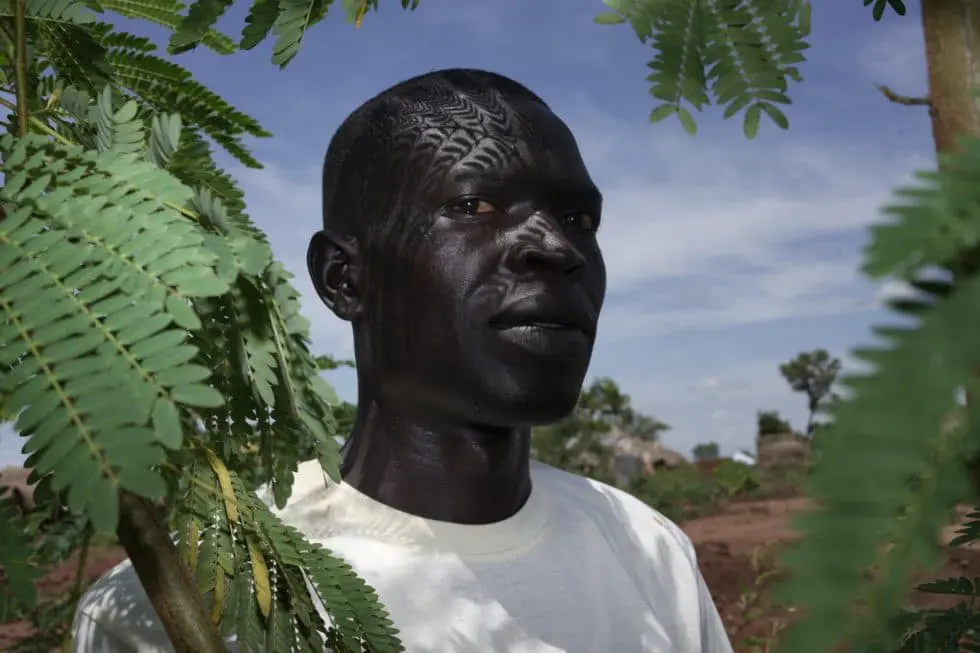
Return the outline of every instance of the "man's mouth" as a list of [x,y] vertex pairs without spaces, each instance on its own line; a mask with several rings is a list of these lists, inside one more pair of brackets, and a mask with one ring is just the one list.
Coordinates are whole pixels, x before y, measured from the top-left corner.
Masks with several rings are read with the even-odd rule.
[[562,334],[575,335],[584,335],[589,342],[594,338],[597,316],[582,302],[548,293],[536,293],[516,298],[512,301],[505,302],[500,311],[489,320],[489,327],[501,332],[535,334],[552,334],[563,337]]
[[518,329],[557,332],[578,332],[590,337],[594,331],[593,323],[587,316],[529,314],[523,311],[515,310],[502,312],[489,321],[489,326],[495,330],[502,331]]
[[538,320],[525,320],[515,321],[491,320],[491,327],[499,330],[516,329],[520,328],[561,331],[584,331],[584,330],[572,324],[552,321]]

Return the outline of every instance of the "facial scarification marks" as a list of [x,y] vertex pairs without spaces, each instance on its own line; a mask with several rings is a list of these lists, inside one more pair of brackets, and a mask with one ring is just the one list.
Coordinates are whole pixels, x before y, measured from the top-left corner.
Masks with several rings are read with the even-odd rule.
[[[506,172],[530,164],[535,136],[533,122],[522,117],[522,109],[534,104],[550,112],[543,100],[513,80],[485,71],[457,69],[432,73],[402,82],[373,98],[351,114],[332,139],[325,159],[323,176],[324,226],[330,231],[355,238],[360,244],[364,287],[385,287],[387,280],[369,278],[371,274],[397,274],[403,263],[408,266],[438,214],[438,206],[421,206],[421,198],[437,198],[439,185],[451,174],[466,173],[477,175],[492,171]],[[368,312],[376,322],[386,323],[393,308],[376,298]],[[387,260],[386,264],[378,264],[381,257]]]
[[519,107],[531,104],[550,110],[536,94],[506,77],[480,70],[452,69],[422,75],[396,85],[373,98],[350,115],[332,139],[325,158],[323,176],[324,226],[369,241],[375,227],[392,220],[398,222],[410,217],[415,207],[409,206],[421,191],[428,191],[454,168],[476,174],[504,166],[529,163],[529,148],[520,141],[534,140],[533,125],[522,117]]
[[462,92],[436,86],[428,97],[407,102],[393,131],[393,157],[405,162],[407,170],[413,172],[406,181],[411,183],[413,191],[427,192],[453,170],[477,174],[493,170],[503,170],[517,163],[526,163],[518,143],[532,131],[516,110],[493,88]]
[[553,217],[539,210],[521,223],[520,228],[512,231],[516,246],[509,249],[509,255],[506,263],[518,276],[500,275],[499,279],[509,279],[508,284],[500,296],[513,296],[515,287],[524,282],[522,277],[526,273],[535,271],[538,266],[545,265],[566,272],[581,268],[585,263],[585,257],[553,222]]
[[532,133],[529,125],[497,89],[491,88],[462,91],[441,86],[433,86],[404,100],[388,133],[390,140],[385,149],[392,168],[390,172],[392,200],[388,218],[378,227],[376,243],[396,256],[408,256],[424,240],[436,216],[431,206],[420,211],[420,198],[438,197],[438,188],[452,174],[468,173],[477,175],[492,171],[502,172],[530,163],[517,145]]

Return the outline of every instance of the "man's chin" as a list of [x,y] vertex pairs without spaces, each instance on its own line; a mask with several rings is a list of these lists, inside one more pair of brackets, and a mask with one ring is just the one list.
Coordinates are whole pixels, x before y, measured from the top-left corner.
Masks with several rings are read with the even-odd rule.
[[577,402],[579,394],[578,389],[574,393],[566,391],[564,392],[552,390],[538,394],[523,393],[519,396],[507,397],[496,406],[495,415],[487,416],[499,426],[510,427],[532,427],[548,425],[556,422],[568,416],[573,410]]

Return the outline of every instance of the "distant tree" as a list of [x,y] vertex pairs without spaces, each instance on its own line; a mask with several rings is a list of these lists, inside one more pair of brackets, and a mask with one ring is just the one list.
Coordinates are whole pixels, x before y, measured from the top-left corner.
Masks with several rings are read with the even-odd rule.
[[583,461],[590,460],[599,463],[591,466],[605,469],[611,454],[609,447],[603,437],[613,428],[621,429],[626,434],[649,441],[656,441],[661,433],[669,429],[668,425],[653,417],[642,414],[633,409],[629,395],[623,392],[615,382],[608,378],[597,378],[583,390],[576,406],[570,415],[554,424],[532,429],[532,453],[535,458],[550,465],[578,473],[589,471],[583,467]]
[[343,401],[333,407],[333,415],[337,422],[337,433],[339,437],[346,438],[353,426],[354,420],[356,413],[356,405],[345,401]]
[[791,432],[792,428],[788,421],[783,420],[777,411],[759,411],[757,414],[757,419],[758,435],[765,436]]
[[661,434],[669,430],[670,426],[654,417],[649,416],[633,412],[631,421],[624,424],[624,430],[631,436],[650,442],[655,442],[659,440]]
[[632,436],[649,441],[656,441],[661,433],[670,429],[669,425],[655,418],[636,411],[632,405],[630,396],[622,391],[612,379],[603,377],[596,379],[583,390],[573,416],[581,422],[584,428],[604,433],[613,428],[617,428]]
[[355,366],[354,361],[347,359],[336,359],[329,355],[320,355],[315,357],[316,364],[321,371],[327,371],[343,367],[354,368]]
[[[332,408],[333,415],[337,422],[337,433],[342,437],[346,437],[353,425],[354,419],[356,412],[356,405],[345,401],[341,401]],[[315,357],[316,363],[321,371],[325,371],[334,370],[342,367],[355,368],[355,364],[352,360],[342,359],[336,359],[329,355],[320,355]]]
[[594,428],[604,433],[615,427],[633,437],[652,442],[657,441],[662,433],[670,429],[669,425],[655,418],[636,411],[632,405],[630,396],[622,391],[614,381],[608,378],[598,378],[584,389],[580,401],[580,410]]
[[619,386],[610,378],[597,378],[588,387],[583,389],[575,413],[591,423],[594,427],[607,432],[612,425],[633,419],[631,403],[631,398],[620,390]]
[[801,352],[793,359],[780,365],[780,372],[794,391],[804,393],[808,401],[808,416],[806,428],[806,435],[813,435],[816,416],[826,402],[833,397],[832,388],[841,370],[841,362],[838,358],[832,357],[824,348],[807,352]]
[[695,460],[707,460],[719,458],[719,447],[717,443],[713,442],[708,442],[706,443],[700,443],[693,448],[692,453]]

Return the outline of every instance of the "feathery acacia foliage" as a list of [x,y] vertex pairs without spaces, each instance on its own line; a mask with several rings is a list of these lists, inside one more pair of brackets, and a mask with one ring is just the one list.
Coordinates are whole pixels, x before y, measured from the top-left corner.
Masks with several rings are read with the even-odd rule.
[[[120,523],[120,493],[167,503],[181,553],[223,634],[237,634],[241,650],[352,650],[395,651],[402,649],[378,597],[344,563],[282,524],[254,494],[256,485],[268,483],[274,503],[284,505],[300,454],[314,451],[330,476],[337,478],[338,452],[332,408],[338,403],[309,350],[308,324],[299,314],[299,294],[244,210],[243,195],[231,178],[214,164],[211,141],[248,166],[259,167],[242,139],[268,135],[255,120],[231,107],[177,64],[158,55],[154,43],[97,20],[107,10],[175,27],[182,21],[179,2],[112,0],[93,4],[61,0],[0,1],[0,33],[8,45],[0,56],[0,102],[8,111],[0,146],[4,183],[0,191],[0,402],[23,437],[39,495],[86,517],[96,532],[113,532]],[[0,563],[7,575],[5,599],[32,602],[32,549],[6,502],[0,504]],[[198,41],[220,52],[232,53],[235,44],[209,29],[200,30]],[[325,624],[314,606],[321,601],[331,621]],[[138,557],[155,552],[128,551],[139,571]]]
[[696,134],[696,123],[688,106],[699,111],[713,102],[723,107],[726,119],[743,112],[743,129],[747,137],[755,138],[763,114],[783,130],[790,124],[780,107],[791,104],[788,92],[789,83],[803,80],[798,67],[803,63],[810,27],[810,0],[603,0],[612,11],[599,14],[595,21],[601,24],[630,23],[640,40],[651,45],[655,53],[648,66],[652,71],[647,78],[651,94],[659,103],[650,114],[650,122],[658,122],[676,115],[687,133]]
[[[900,201],[884,211],[893,221],[874,227],[863,270],[872,278],[898,278],[910,284],[917,294],[890,303],[891,310],[905,318],[906,325],[877,328],[878,345],[853,352],[872,371],[843,379],[852,396],[831,409],[835,420],[820,435],[820,459],[808,486],[808,494],[819,502],[821,510],[802,516],[796,524],[805,537],[785,558],[795,573],[782,589],[785,597],[805,607],[808,618],[787,631],[780,650],[808,652],[829,651],[844,641],[856,651],[894,651],[896,638],[905,631],[901,650],[960,650],[957,643],[980,624],[964,578],[924,584],[919,591],[963,596],[964,602],[952,610],[900,617],[910,575],[939,563],[942,551],[936,536],[958,503],[976,499],[964,463],[979,452],[977,403],[960,406],[960,392],[976,397],[980,352],[975,325],[980,316],[980,277],[977,266],[965,270],[961,263],[965,252],[975,258],[980,230],[980,140],[965,139],[961,151],[940,157],[941,172],[920,172],[918,184],[898,191]],[[954,545],[978,541],[980,530],[970,525]]]

